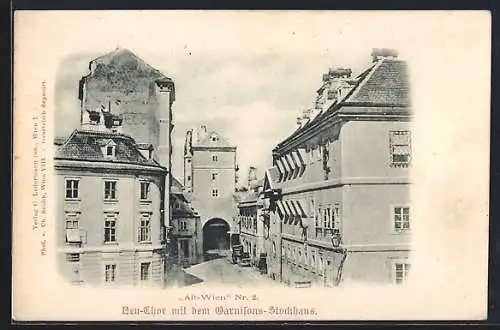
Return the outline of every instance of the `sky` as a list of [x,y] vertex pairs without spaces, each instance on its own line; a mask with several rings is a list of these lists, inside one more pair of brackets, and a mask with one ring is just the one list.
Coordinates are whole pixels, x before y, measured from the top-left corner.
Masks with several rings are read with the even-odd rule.
[[173,107],[173,118],[175,126],[173,133],[173,174],[182,181],[182,153],[186,130],[203,125],[217,131],[236,146],[241,178],[245,180],[249,165],[257,167],[259,177],[271,163],[271,152],[275,145],[287,137],[297,128],[296,117],[313,104],[316,89],[320,87],[322,75],[331,67],[349,67],[357,74],[370,64],[372,48],[396,48],[402,60],[410,57],[421,42],[427,42],[428,48],[419,50],[422,57],[435,46],[427,37],[440,23],[439,17],[428,16],[423,20],[409,14],[334,12],[312,12],[241,12],[237,14],[229,12],[195,13],[137,12],[133,15],[122,13],[95,14],[87,17],[84,24],[79,16],[61,18],[67,20],[72,33],[69,42],[72,48],[59,63],[56,85],[56,135],[65,135],[78,127],[80,107],[78,97],[78,79],[88,72],[88,61],[120,47],[129,49],[148,63],[173,79],[176,86],[176,101]]

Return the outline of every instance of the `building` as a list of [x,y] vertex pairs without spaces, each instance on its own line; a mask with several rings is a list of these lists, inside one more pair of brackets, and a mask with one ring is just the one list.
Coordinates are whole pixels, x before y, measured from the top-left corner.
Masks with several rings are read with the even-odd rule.
[[120,132],[121,121],[114,117],[110,120],[104,120],[98,112],[90,122],[80,129],[76,129],[67,139],[56,141],[56,150],[54,158],[57,190],[56,223],[59,268],[64,279],[74,283],[117,285],[146,285],[163,286],[165,279],[165,256],[166,252],[164,199],[166,186],[167,169],[159,164],[151,157],[145,157],[132,137]]
[[184,184],[186,191],[191,195],[192,205],[200,214],[203,233],[203,251],[226,249],[229,248],[229,234],[234,211],[233,195],[235,190],[237,166],[236,161],[236,146],[231,145],[225,138],[215,131],[208,131],[206,126],[201,126],[193,137],[193,130],[187,131],[184,154]]
[[[81,103],[81,110],[80,123],[82,127],[92,124],[101,113],[106,121],[118,117],[121,121],[121,131],[125,134],[134,138],[138,146],[144,154],[151,154],[152,159],[156,161],[170,171],[171,167],[172,140],[171,136],[174,125],[172,119],[172,106],[175,99],[175,88],[173,80],[142,60],[129,50],[118,48],[116,50],[94,59],[89,62],[89,73],[80,79],[78,96]],[[169,189],[165,189],[165,200],[169,201]],[[165,218],[167,223],[171,215],[167,208]],[[170,178],[167,172],[167,186],[170,187]]]
[[196,264],[203,260],[203,252],[201,223],[199,213],[191,206],[188,195],[183,190],[183,186],[176,178],[172,177],[172,183],[170,199],[172,214],[172,219],[171,223],[173,228],[172,235],[172,256],[171,260],[185,267]]
[[270,227],[273,233],[266,244],[270,257],[276,255],[275,262],[268,257],[269,272],[282,281],[289,283],[307,281],[328,286],[336,286],[341,280],[380,283],[403,283],[409,271],[411,201],[409,195],[410,186],[409,171],[411,167],[412,112],[406,62],[399,60],[395,51],[377,48],[372,54],[372,62],[365,71],[353,78],[350,69],[332,69],[323,76],[323,83],[317,94],[315,108],[306,111],[298,118],[298,129],[276,146],[273,152],[273,167],[266,172],[264,195],[270,203]]
[[257,265],[261,253],[266,253],[264,246],[264,224],[262,216],[262,201],[260,195],[262,188],[263,180],[257,180],[256,171],[256,167],[250,167],[248,178],[248,189],[245,194],[240,194],[240,198],[238,204],[238,212],[237,216],[239,227],[240,240],[243,247],[243,251],[249,253],[252,265]]

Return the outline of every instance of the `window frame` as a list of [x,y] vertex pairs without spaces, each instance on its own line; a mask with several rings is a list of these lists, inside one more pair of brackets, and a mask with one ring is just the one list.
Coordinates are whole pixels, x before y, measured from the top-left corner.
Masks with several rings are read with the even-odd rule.
[[[118,242],[118,217],[117,213],[106,213],[104,217],[103,236],[103,243],[106,244],[117,244]],[[113,237],[113,240],[109,239],[109,240],[105,239],[108,237],[110,238]],[[107,227],[106,222],[109,221],[110,223]],[[109,233],[107,234],[108,229]],[[111,223],[113,223],[112,227]]]
[[[103,195],[104,201],[117,201],[118,199],[118,191],[117,186],[118,180],[116,179],[104,179],[103,182],[104,183],[103,188]],[[107,189],[106,185],[109,183],[110,185],[109,190],[110,188],[110,193],[113,192],[113,196],[111,197],[107,197],[107,192],[106,194]],[[111,189],[113,185],[114,183],[114,185],[113,189]]]
[[218,162],[218,155],[216,154],[212,154],[212,162]]
[[108,264],[105,264],[104,267],[104,282],[107,283],[116,283],[117,273],[117,268],[118,268],[116,263],[112,263]]
[[[140,269],[140,281],[143,282],[150,281],[152,277],[151,270],[152,262],[150,261],[141,261],[139,265]],[[144,277],[143,269],[143,265],[147,265],[147,267],[145,269],[147,270],[145,275]]]
[[[389,130],[389,162],[391,167],[410,167],[412,160],[412,134],[411,130],[407,129],[408,130]],[[399,135],[402,135],[405,134],[408,136],[408,144],[398,144],[395,137]],[[397,147],[401,148],[405,148],[409,149],[407,154],[398,154],[394,152]],[[407,160],[403,161],[399,160],[395,162],[394,157],[395,155],[400,156],[407,156]]]
[[[397,259],[392,261],[392,266],[391,270],[392,280],[393,284],[400,285],[405,284],[408,280],[408,276],[411,270],[411,264],[408,259]],[[402,271],[401,276],[402,276],[400,280],[398,280],[398,266],[402,266],[401,273]]]
[[138,230],[138,242],[141,243],[151,243],[152,241],[152,228],[151,213],[149,212],[141,212],[139,219]]
[[[399,234],[404,233],[411,232],[411,205],[407,204],[395,204],[391,205],[391,224],[392,232],[395,233]],[[401,213],[400,214],[401,218],[399,221],[401,226],[400,228],[396,228],[396,209],[401,209]],[[408,215],[407,213],[408,220],[406,221],[403,219],[404,213],[404,209],[408,209]],[[406,222],[408,223],[407,228],[404,228],[405,221]]]
[[[80,191],[80,183],[81,179],[77,178],[69,177],[70,178],[65,178],[65,200],[79,200],[80,198],[79,189]],[[68,187],[68,182],[76,182],[76,189],[73,184],[72,187]],[[70,197],[68,197],[68,191],[72,192]],[[74,194],[75,190],[76,192],[76,197]]]
[[[144,180],[140,181],[140,200],[143,201],[150,201],[151,199],[151,187],[150,189],[151,182],[149,181]],[[144,193],[143,189],[144,185],[146,188],[145,195],[142,193]]]
[[219,197],[218,189],[217,188],[213,188],[211,194],[212,197]]

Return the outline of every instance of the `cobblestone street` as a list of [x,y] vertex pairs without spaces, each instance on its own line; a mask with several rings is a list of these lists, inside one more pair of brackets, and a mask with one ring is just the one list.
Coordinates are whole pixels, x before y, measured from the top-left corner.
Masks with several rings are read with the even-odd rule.
[[250,267],[243,267],[230,263],[227,257],[221,257],[189,267],[183,270],[184,274],[178,280],[178,285],[188,286],[195,285],[228,285],[248,288],[246,287],[265,285],[271,285],[282,286],[280,282],[274,281],[264,274],[260,274],[256,268]]

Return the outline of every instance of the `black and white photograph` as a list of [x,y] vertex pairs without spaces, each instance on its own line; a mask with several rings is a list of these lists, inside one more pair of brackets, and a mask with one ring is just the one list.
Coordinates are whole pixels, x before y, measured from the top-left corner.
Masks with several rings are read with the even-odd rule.
[[[24,181],[14,197],[14,239],[32,242],[13,246],[14,305],[20,317],[65,320],[306,320],[432,318],[448,317],[480,319],[486,317],[488,229],[490,18],[487,12],[251,11],[151,11],[16,12],[14,112],[23,133],[15,136],[14,153],[22,156],[13,174]],[[34,296],[54,295],[52,303],[34,297],[29,304],[20,303],[28,292]],[[81,307],[65,305],[70,297],[80,296]],[[40,55],[30,57],[36,48]]]

